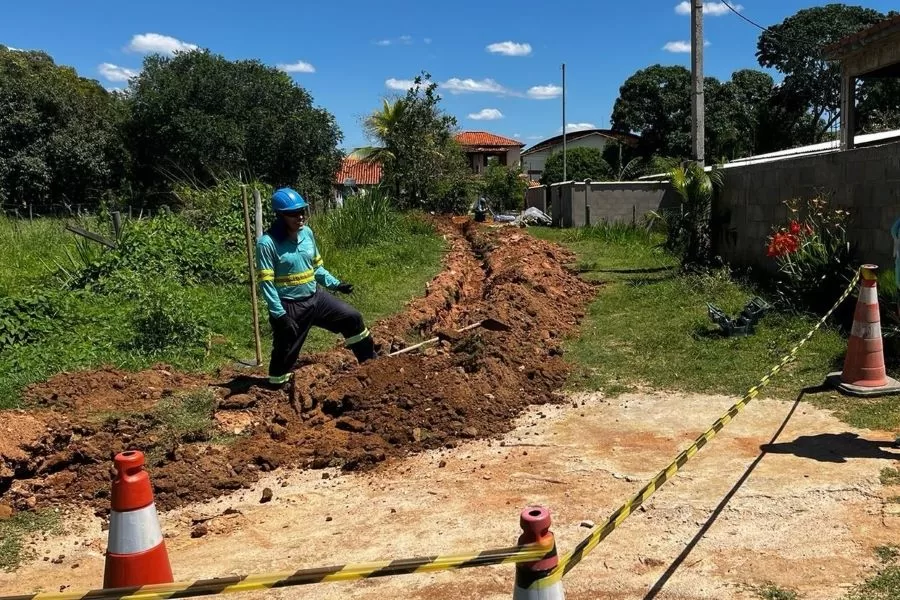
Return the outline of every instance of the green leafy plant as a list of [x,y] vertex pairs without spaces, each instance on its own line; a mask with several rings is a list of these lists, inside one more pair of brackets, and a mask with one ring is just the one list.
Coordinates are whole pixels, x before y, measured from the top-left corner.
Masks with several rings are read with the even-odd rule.
[[35,342],[50,333],[61,330],[66,325],[67,313],[65,309],[65,298],[59,295],[45,294],[37,294],[24,297],[0,297],[0,352]]
[[853,259],[855,251],[847,239],[847,224],[850,216],[847,211],[829,206],[828,201],[820,196],[804,200],[792,200],[785,202],[790,212],[789,222],[772,233],[768,240],[767,255],[776,261],[779,275],[776,281],[776,300],[780,305],[797,310],[810,310],[817,313],[825,311],[843,291],[854,275]]
[[203,315],[193,308],[178,282],[162,279],[137,290],[138,302],[132,314],[131,320],[135,333],[134,339],[130,342],[129,347],[143,354],[152,356],[161,354],[173,348],[181,348],[187,351],[195,351],[204,346],[209,334]]

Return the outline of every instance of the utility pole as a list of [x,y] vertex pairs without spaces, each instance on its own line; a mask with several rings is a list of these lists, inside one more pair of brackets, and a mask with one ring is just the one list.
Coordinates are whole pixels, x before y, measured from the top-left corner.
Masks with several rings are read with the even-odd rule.
[[705,165],[705,130],[704,126],[705,116],[703,80],[703,0],[691,0],[691,26],[692,92],[692,100],[691,111],[692,123],[691,130],[693,159],[703,166]]
[[563,181],[567,181],[567,147],[566,124],[566,115],[565,108],[566,110],[565,94],[566,90],[565,75],[565,62],[562,65],[562,117],[563,139]]

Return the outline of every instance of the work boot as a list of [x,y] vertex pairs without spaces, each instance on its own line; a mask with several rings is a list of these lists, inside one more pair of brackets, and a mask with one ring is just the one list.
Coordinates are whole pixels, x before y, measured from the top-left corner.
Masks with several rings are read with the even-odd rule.
[[358,342],[347,347],[354,353],[354,354],[358,362],[361,364],[368,360],[375,358],[375,346],[374,341],[371,335]]

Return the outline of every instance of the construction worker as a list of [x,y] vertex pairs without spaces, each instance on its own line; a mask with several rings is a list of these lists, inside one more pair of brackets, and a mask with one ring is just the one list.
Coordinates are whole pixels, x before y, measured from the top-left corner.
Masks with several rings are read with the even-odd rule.
[[260,287],[269,310],[269,319],[273,332],[273,345],[268,373],[270,386],[281,389],[290,381],[295,362],[312,326],[320,327],[344,337],[345,343],[360,363],[375,357],[374,341],[359,311],[319,287],[351,295],[353,286],[334,277],[323,265],[312,230],[307,226],[308,204],[298,192],[287,187],[274,191],[271,201],[277,219],[257,243],[257,262]]
[[476,222],[485,222],[487,213],[487,204],[485,199],[482,195],[476,202],[474,208],[474,218]]

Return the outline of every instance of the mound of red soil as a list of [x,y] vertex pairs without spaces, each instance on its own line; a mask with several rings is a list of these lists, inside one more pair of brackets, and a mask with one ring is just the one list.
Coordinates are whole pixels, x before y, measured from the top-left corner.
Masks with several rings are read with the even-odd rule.
[[[491,229],[467,223],[439,222],[450,244],[444,270],[429,285],[425,295],[411,302],[402,313],[371,328],[389,350],[406,346],[410,335],[429,336],[445,330],[442,342],[396,357],[382,356],[361,366],[342,348],[305,357],[296,372],[298,405],[307,408],[298,414],[284,392],[267,391],[257,379],[229,372],[214,380],[179,374],[163,367],[133,375],[112,369],[61,375],[27,390],[28,402],[52,409],[42,428],[33,425],[12,448],[0,452],[0,501],[21,508],[77,501],[90,502],[101,513],[108,509],[111,460],[115,453],[129,448],[155,453],[151,474],[158,506],[165,509],[215,496],[254,482],[260,472],[283,466],[318,468],[336,465],[348,470],[367,468],[393,457],[429,448],[455,445],[459,440],[496,435],[509,429],[511,420],[527,405],[552,402],[568,371],[559,346],[563,337],[573,331],[595,290],[563,266],[574,257],[557,246],[535,239],[514,228]],[[149,412],[159,398],[178,391],[209,385],[219,393],[218,423],[244,422],[242,436],[230,445],[188,442],[163,447],[158,421]],[[508,331],[473,330],[459,335],[452,331],[489,316],[508,324]],[[125,413],[121,418],[98,418],[97,413]]]

